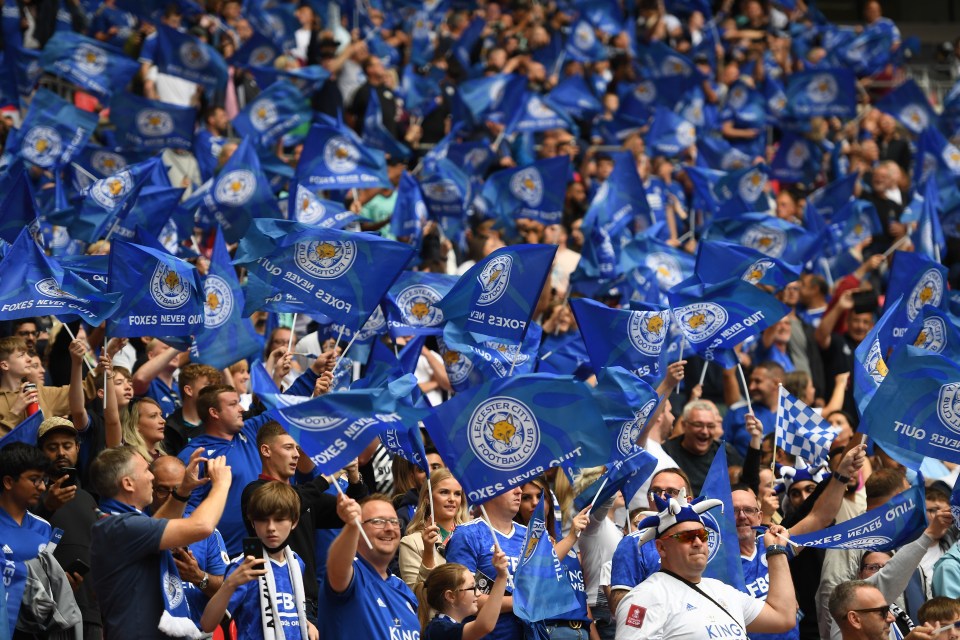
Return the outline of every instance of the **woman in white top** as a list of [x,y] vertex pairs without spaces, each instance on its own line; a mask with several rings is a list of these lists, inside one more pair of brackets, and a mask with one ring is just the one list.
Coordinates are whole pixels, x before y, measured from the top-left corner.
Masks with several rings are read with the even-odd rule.
[[[434,567],[445,563],[443,552],[446,543],[455,528],[468,519],[465,501],[461,485],[445,467],[432,472],[429,484],[424,482],[420,492],[420,499],[416,510],[407,528],[407,534],[401,539],[399,551],[400,575],[404,582],[413,589],[417,583],[422,582]],[[428,501],[432,499],[432,515]],[[432,485],[432,496],[428,490]],[[431,520],[431,514],[435,520]]]

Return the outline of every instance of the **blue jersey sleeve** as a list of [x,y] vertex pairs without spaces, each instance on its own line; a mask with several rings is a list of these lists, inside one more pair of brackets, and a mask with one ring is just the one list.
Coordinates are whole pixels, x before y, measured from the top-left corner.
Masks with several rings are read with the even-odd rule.
[[625,536],[619,542],[612,558],[610,584],[611,588],[624,588],[631,589],[639,583],[639,568],[638,564],[639,556],[638,542],[635,536]]

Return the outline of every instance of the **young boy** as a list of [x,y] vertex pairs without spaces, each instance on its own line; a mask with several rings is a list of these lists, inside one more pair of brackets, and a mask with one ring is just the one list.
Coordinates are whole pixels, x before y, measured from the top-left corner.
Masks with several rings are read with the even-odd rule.
[[209,633],[217,627],[228,609],[237,626],[239,640],[316,640],[320,636],[315,626],[307,621],[303,585],[304,562],[287,546],[287,539],[299,520],[300,498],[290,485],[280,482],[267,482],[252,493],[247,508],[247,513],[262,547],[261,557],[248,556],[237,558],[228,568],[224,583],[207,605],[201,620],[201,628]]
[[64,416],[69,415],[69,386],[55,387],[36,386],[31,390],[25,391],[23,378],[29,378],[33,372],[32,359],[22,338],[16,337],[0,338],[0,437],[4,436],[27,417],[27,407],[37,401],[45,417]]
[[952,625],[960,622],[960,600],[941,596],[932,598],[923,604],[918,611],[919,625],[929,624],[936,628],[951,627],[937,635],[938,640],[955,640],[960,639],[960,629]]

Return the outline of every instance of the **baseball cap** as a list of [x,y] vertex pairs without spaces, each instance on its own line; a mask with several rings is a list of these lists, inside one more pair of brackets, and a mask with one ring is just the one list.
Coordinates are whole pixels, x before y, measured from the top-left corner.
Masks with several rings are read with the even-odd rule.
[[60,417],[51,417],[42,421],[38,429],[38,433],[37,437],[38,443],[44,436],[53,431],[61,430],[70,432],[75,436],[79,434],[71,420]]

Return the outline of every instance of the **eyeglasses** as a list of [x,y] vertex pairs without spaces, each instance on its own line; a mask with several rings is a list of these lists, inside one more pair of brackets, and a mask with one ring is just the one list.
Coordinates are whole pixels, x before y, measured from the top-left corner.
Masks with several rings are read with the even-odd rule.
[[470,586],[461,588],[456,590],[458,592],[468,592],[473,591],[476,595],[479,591],[477,584],[475,583],[476,584]]
[[36,338],[40,335],[40,331],[31,331],[21,330],[16,333],[16,337],[32,337]]
[[692,544],[694,540],[698,540],[703,543],[706,543],[708,539],[708,532],[704,529],[697,529],[669,535],[664,537],[673,539],[685,544]]
[[860,613],[878,613],[882,618],[886,618],[890,610],[890,603],[882,606],[878,607],[850,610],[853,612]]
[[712,430],[717,426],[715,422],[689,421],[684,421],[684,425],[692,428],[699,429],[705,429]]
[[755,516],[760,513],[760,509],[755,507],[734,507],[733,510],[735,516],[739,514],[743,514],[745,516]]
[[678,497],[683,489],[665,488],[655,487],[651,487],[648,493],[652,496],[662,496],[666,494],[672,497]]
[[24,476],[24,480],[25,479],[31,483],[32,483],[35,488],[41,488],[45,486],[47,482],[46,478],[42,476],[32,477],[28,477]]
[[395,527],[400,528],[400,520],[397,518],[379,518],[375,517],[363,521],[363,524],[371,524],[372,527],[376,529],[384,529],[388,524]]
[[882,569],[886,564],[873,563],[868,564],[864,564],[862,570],[867,571],[876,572]]
[[176,486],[172,486],[156,485],[154,488],[154,492],[158,498],[163,498],[168,497],[172,493],[176,491],[180,487]]

